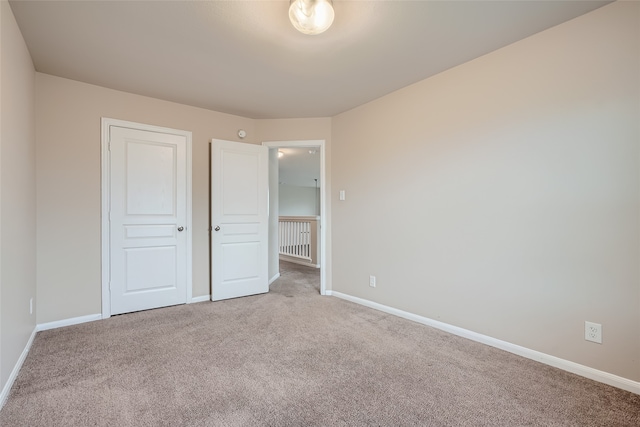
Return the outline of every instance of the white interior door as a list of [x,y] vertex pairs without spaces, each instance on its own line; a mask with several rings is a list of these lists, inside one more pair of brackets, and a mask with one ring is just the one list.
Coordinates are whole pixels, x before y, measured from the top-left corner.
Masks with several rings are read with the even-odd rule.
[[186,151],[187,141],[185,135],[180,135],[113,126],[109,126],[110,168],[110,293],[111,315],[184,303],[187,299],[187,240],[185,231],[187,215]]
[[211,156],[211,187],[212,261],[212,301],[220,300],[268,292],[268,148],[263,146],[213,139],[212,143]]

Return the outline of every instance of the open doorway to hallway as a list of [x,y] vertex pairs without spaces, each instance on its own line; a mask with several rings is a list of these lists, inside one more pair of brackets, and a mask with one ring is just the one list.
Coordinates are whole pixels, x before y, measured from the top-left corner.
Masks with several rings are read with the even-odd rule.
[[270,282],[276,280],[283,272],[281,261],[319,270],[320,282],[320,293],[324,295],[326,290],[324,271],[325,234],[323,226],[325,213],[324,202],[324,140],[314,140],[310,141],[279,141],[262,143],[270,148],[269,161],[270,176],[269,205],[270,222],[269,245]]
[[278,210],[279,224],[278,235],[280,260],[313,267],[320,268],[320,209],[321,205],[320,196],[320,161],[317,147],[283,147],[278,149]]

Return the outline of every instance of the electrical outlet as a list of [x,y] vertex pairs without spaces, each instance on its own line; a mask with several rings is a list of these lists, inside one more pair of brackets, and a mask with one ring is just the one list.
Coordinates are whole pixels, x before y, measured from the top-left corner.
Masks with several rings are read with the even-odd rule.
[[369,286],[375,288],[376,286],[376,277],[371,275],[370,277]]
[[596,323],[585,321],[585,340],[597,343],[602,343],[602,325]]

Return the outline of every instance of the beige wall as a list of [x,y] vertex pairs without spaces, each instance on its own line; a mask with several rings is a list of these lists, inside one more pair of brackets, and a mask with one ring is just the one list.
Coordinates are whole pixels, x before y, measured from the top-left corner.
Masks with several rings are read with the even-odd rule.
[[261,141],[287,141],[310,140],[322,139],[326,140],[328,145],[330,145],[331,135],[331,118],[302,118],[300,119],[271,119],[255,120],[255,130],[257,134],[256,138]]
[[279,184],[279,216],[314,216],[319,215],[318,189],[314,187],[304,187],[293,185]]
[[37,105],[38,219],[38,297],[41,302],[38,311],[38,324],[101,312],[100,193],[100,117],[106,117],[191,131],[193,135],[193,297],[209,294],[209,183],[209,143],[212,137],[238,141],[237,130],[243,128],[248,132],[248,142],[256,142],[253,120],[131,94],[38,73],[36,77]]
[[[637,381],[640,377],[640,199],[640,104],[640,3],[617,2],[333,118],[332,178],[333,182],[333,289],[477,332]],[[584,341],[584,320],[603,324],[603,345]],[[368,275],[377,275],[377,288],[368,287]],[[347,201],[336,200],[340,189],[346,190]]]
[[0,135],[0,304],[0,391],[4,387],[35,327],[35,314],[29,314],[30,299],[36,297],[36,239],[35,126],[34,102],[35,72],[30,56],[9,5],[5,0],[0,3],[1,10],[0,111],[1,128]]

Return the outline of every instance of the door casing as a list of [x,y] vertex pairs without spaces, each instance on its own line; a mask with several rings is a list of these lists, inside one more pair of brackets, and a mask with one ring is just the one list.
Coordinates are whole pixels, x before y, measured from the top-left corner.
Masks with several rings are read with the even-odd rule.
[[185,224],[186,240],[186,303],[192,302],[192,180],[192,132],[180,130],[102,117],[101,122],[101,257],[102,319],[111,317],[110,278],[110,195],[110,186],[111,178],[110,173],[109,138],[111,126],[115,126],[153,132],[172,134],[184,136],[187,142],[186,147],[186,220]]

